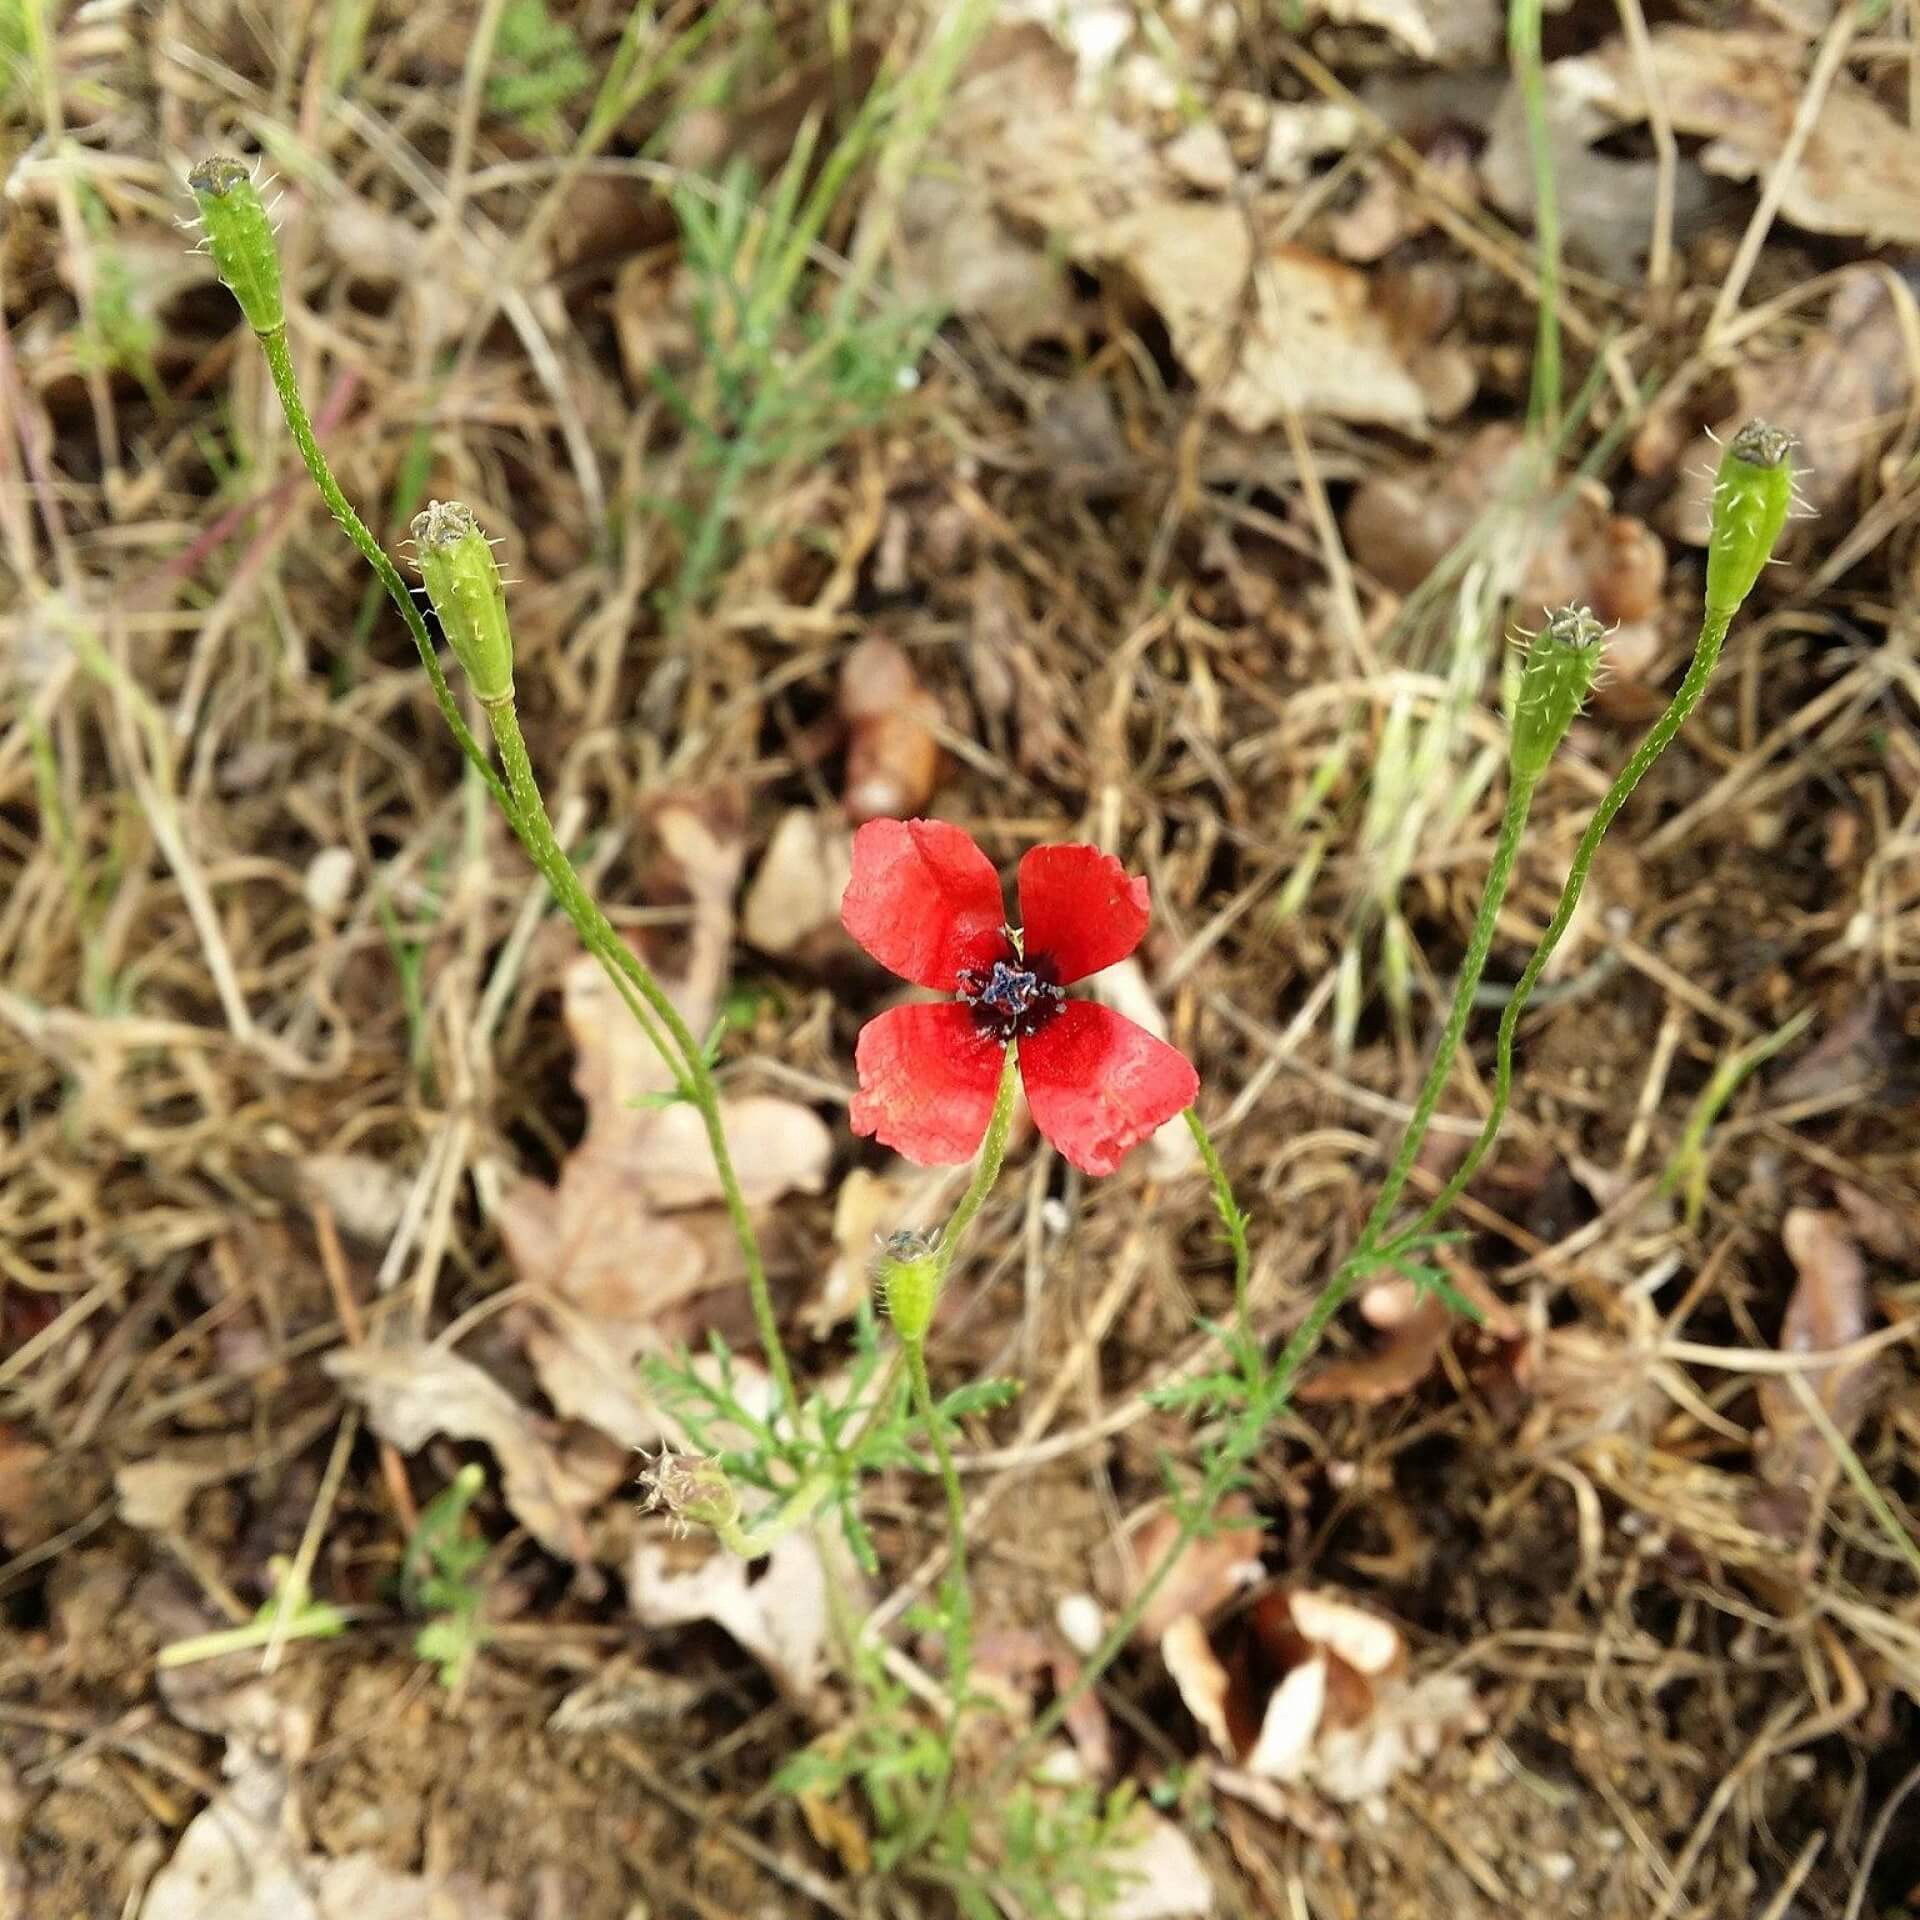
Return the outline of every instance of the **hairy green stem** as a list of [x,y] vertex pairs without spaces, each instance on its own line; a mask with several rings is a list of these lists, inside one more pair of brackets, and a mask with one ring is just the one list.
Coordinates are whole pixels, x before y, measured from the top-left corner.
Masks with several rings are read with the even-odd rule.
[[1247,1217],[1237,1203],[1221,1159],[1195,1108],[1189,1107],[1182,1114],[1200,1154],[1212,1187],[1214,1202],[1234,1258],[1234,1326],[1241,1341],[1250,1351],[1253,1339],[1249,1298],[1251,1256],[1247,1233]]
[[[796,1433],[801,1402],[779,1329],[760,1246],[725,1136],[718,1091],[702,1046],[654,975],[621,939],[585,887],[554,835],[530,762],[510,696],[486,708],[513,802],[508,812],[525,847],[561,907],[605,969],[639,996],[684,1059],[686,1094],[701,1116],[733,1229],[743,1255],[753,1313],[769,1367]],[[671,1065],[671,1057],[651,1028],[648,1036]]]
[[[1474,1005],[1474,996],[1490,950],[1499,910],[1510,884],[1522,833],[1538,778],[1537,773],[1517,768],[1511,777],[1507,807],[1445,1027],[1385,1185],[1354,1250],[1328,1282],[1271,1367],[1249,1382],[1249,1405],[1230,1422],[1226,1438],[1211,1459],[1195,1497],[1186,1504],[1172,1540],[1146,1574],[1074,1681],[1063,1690],[1003,1761],[996,1777],[1009,1777],[1062,1722],[1069,1711],[1124,1650],[1153,1599],[1187,1548],[1210,1526],[1219,1505],[1289,1399],[1297,1377],[1372,1263],[1378,1234],[1396,1204],[1438,1104]],[[1210,1140],[1190,1109],[1187,1121],[1201,1149],[1236,1256],[1236,1303],[1243,1335],[1245,1330],[1246,1248],[1244,1222]],[[1252,1342],[1242,1339],[1246,1360],[1252,1359]]]
[[1009,1140],[1018,1080],[1018,1042],[1009,1044],[995,1102],[969,1184],[940,1234],[935,1263],[936,1289],[946,1281],[965,1235],[1000,1176]]
[[1709,609],[1689,668],[1667,709],[1655,722],[1603,797],[1578,843],[1556,912],[1515,986],[1502,1015],[1497,1035],[1495,1077],[1491,1105],[1479,1135],[1450,1179],[1409,1230],[1398,1236],[1389,1251],[1400,1251],[1446,1214],[1463,1192],[1491,1148],[1503,1122],[1511,1094],[1515,1032],[1531,994],[1577,910],[1597,848],[1621,807],[1697,706],[1716,667],[1736,607]]
[[916,1330],[922,1340],[965,1233],[997,1180],[1008,1144],[1018,1078],[1017,1043],[1010,1045],[989,1122],[968,1187],[931,1246],[916,1258],[884,1255],[878,1269],[886,1302],[900,1336],[878,1389],[848,1451],[857,1456],[866,1437],[890,1413]]
[[797,1424],[800,1402],[791,1366],[782,1341],[758,1240],[725,1137],[718,1093],[702,1047],[654,976],[622,940],[585,888],[553,832],[509,695],[485,705],[505,774],[504,782],[462,717],[415,599],[390,558],[348,502],[318,444],[302,397],[284,325],[257,334],[291,435],[316,488],[399,609],[412,635],[443,717],[464,754],[480,774],[556,899],[702,1117],[734,1233],[741,1247],[757,1329],[789,1419]]
[[494,798],[518,831],[515,805],[481,745],[465,723],[416,600],[394,563],[348,501],[318,444],[294,368],[285,325],[257,335],[290,433],[314,484],[351,541],[378,578],[406,622],[446,724],[464,754],[486,782]]
[[1561,231],[1553,146],[1542,52],[1542,0],[1510,0],[1508,28],[1509,52],[1522,105],[1533,175],[1536,268],[1539,284],[1537,336],[1529,410],[1529,426],[1549,437],[1558,430],[1562,395],[1559,305],[1561,270]]
[[1395,1208],[1429,1128],[1474,1007],[1475,994],[1489,954],[1501,906],[1508,891],[1538,776],[1518,767],[1512,772],[1504,817],[1446,1021],[1392,1165],[1344,1268],[1363,1270],[1376,1248],[1378,1237]]
[[903,1343],[915,1407],[938,1466],[945,1497],[949,1539],[949,1562],[946,1577],[945,1633],[947,1660],[946,1683],[950,1697],[947,1749],[950,1760],[954,1751],[970,1682],[973,1642],[971,1597],[968,1570],[965,1497],[942,1418],[933,1400],[922,1341]]

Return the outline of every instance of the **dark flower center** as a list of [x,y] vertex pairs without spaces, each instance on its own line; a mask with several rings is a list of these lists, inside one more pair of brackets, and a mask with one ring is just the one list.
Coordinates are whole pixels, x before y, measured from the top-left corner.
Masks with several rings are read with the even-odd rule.
[[978,1029],[1003,1042],[1033,1034],[1050,1021],[1064,1005],[1064,993],[1052,977],[1054,969],[1044,956],[1035,956],[1026,965],[1017,960],[995,960],[990,967],[961,969],[957,997],[971,1008]]

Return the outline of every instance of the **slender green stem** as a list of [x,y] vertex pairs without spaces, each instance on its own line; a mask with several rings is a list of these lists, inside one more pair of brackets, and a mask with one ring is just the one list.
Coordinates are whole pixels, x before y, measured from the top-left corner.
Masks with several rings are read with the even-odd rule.
[[[1209,1461],[1197,1494],[1185,1504],[1173,1539],[1142,1580],[1072,1684],[1061,1692],[1002,1763],[998,1776],[1010,1776],[1050,1734],[1125,1648],[1153,1599],[1188,1546],[1211,1524],[1214,1513],[1291,1395],[1295,1381],[1334,1318],[1369,1269],[1379,1233],[1396,1204],[1438,1104],[1474,1005],[1474,996],[1490,950],[1499,911],[1510,883],[1538,775],[1517,769],[1511,777],[1506,811],[1445,1027],[1387,1180],[1354,1250],[1328,1282],[1271,1367],[1249,1375],[1247,1405],[1231,1419],[1222,1442]],[[1236,1256],[1236,1295],[1244,1333],[1246,1268],[1244,1224],[1209,1139],[1190,1109],[1187,1120],[1201,1149]],[[1243,1339],[1244,1363],[1253,1363],[1252,1342]]]
[[[1010,1131],[1017,1079],[1017,1043],[1009,1047],[995,1103],[969,1185],[933,1246],[924,1275],[925,1307],[928,1318],[957,1256],[962,1239],[996,1181],[1003,1164]],[[894,1407],[896,1394],[904,1369],[911,1335],[903,1333],[890,1357],[885,1374],[847,1451],[857,1457],[866,1438]]]
[[484,778],[495,800],[518,829],[515,805],[481,745],[466,724],[439,660],[434,643],[413,595],[390,557],[347,500],[318,444],[298,382],[285,326],[257,335],[292,439],[318,491],[400,612],[413,639],[445,722],[468,760]]
[[1189,1546],[1207,1530],[1219,1505],[1263,1442],[1272,1421],[1287,1404],[1299,1373],[1316,1350],[1329,1325],[1361,1279],[1361,1270],[1349,1264],[1337,1271],[1259,1385],[1258,1405],[1232,1420],[1222,1445],[1209,1461],[1197,1493],[1183,1508],[1175,1534],[1141,1581],[1075,1679],[1060,1692],[996,1769],[995,1780],[1010,1779],[1127,1647],[1151,1603]]
[[[552,831],[510,697],[489,706],[488,714],[512,798],[508,812],[524,845],[561,907],[604,968],[640,997],[683,1058],[688,1096],[701,1115],[733,1229],[743,1255],[753,1312],[769,1367],[796,1435],[801,1402],[781,1336],[758,1240],[727,1142],[717,1088],[701,1045],[653,974],[621,939],[580,880]],[[656,1032],[648,1030],[657,1048],[672,1063]]]
[[1393,1162],[1346,1266],[1364,1266],[1374,1251],[1380,1233],[1391,1216],[1425,1138],[1474,1007],[1474,997],[1490,951],[1500,909],[1509,887],[1538,776],[1516,768],[1511,775],[1506,810],[1446,1021]]
[[924,1341],[903,1343],[915,1407],[938,1466],[944,1492],[947,1515],[949,1563],[945,1579],[946,1682],[950,1698],[947,1752],[952,1763],[970,1681],[973,1639],[971,1594],[968,1573],[966,1510],[962,1486],[945,1430],[945,1423],[934,1403],[926,1365]]
[[1014,1107],[1014,1093],[1018,1080],[1018,1042],[1008,1046],[995,1103],[968,1186],[940,1234],[934,1271],[936,1293],[950,1272],[963,1239],[999,1177],[1007,1149]]
[[1212,1185],[1214,1201],[1234,1260],[1234,1309],[1236,1330],[1243,1344],[1251,1349],[1252,1340],[1249,1292],[1251,1258],[1247,1232],[1247,1216],[1237,1203],[1227,1174],[1209,1134],[1194,1107],[1188,1107],[1183,1116],[1195,1142]]
[[1735,608],[1708,611],[1688,671],[1665,712],[1657,719],[1600,802],[1578,844],[1556,911],[1508,1000],[1499,1025],[1492,1102],[1480,1133],[1449,1181],[1415,1223],[1392,1243],[1398,1250],[1431,1227],[1454,1205],[1488,1153],[1503,1123],[1511,1092],[1515,1033],[1530,996],[1578,907],[1595,854],[1611,823],[1642,778],[1694,711],[1715,669]]
[[1537,276],[1539,281],[1538,324],[1528,425],[1550,437],[1559,426],[1562,393],[1560,335],[1558,308],[1561,274],[1561,235],[1557,187],[1542,52],[1542,0],[1509,0],[1509,51],[1521,100],[1533,173]]

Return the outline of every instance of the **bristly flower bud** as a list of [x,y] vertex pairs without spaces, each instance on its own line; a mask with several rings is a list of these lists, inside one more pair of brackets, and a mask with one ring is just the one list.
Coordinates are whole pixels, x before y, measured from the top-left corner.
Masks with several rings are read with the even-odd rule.
[[413,520],[412,531],[417,544],[417,562],[430,600],[458,662],[484,706],[500,706],[513,697],[512,645],[502,585],[492,551],[470,510],[464,504],[435,502]]
[[1605,630],[1588,608],[1569,606],[1552,615],[1529,648],[1514,703],[1511,725],[1510,764],[1515,775],[1535,781],[1542,775],[1591,688],[1601,659]]
[[214,155],[195,166],[187,175],[204,223],[207,244],[222,282],[230,289],[255,334],[266,335],[279,331],[286,324],[276,243],[270,221],[249,168],[236,159]]
[[938,1247],[932,1236],[904,1230],[888,1237],[876,1265],[875,1275],[885,1307],[902,1342],[915,1346],[923,1344],[930,1328],[941,1280]]
[[1731,618],[1750,592],[1771,555],[1788,515],[1793,496],[1792,435],[1756,419],[1741,428],[1726,448],[1716,474],[1711,514],[1707,564],[1706,606],[1709,616]]
[[743,1529],[741,1496],[717,1460],[700,1454],[676,1453],[664,1447],[653,1466],[646,1508],[666,1514],[675,1530],[683,1533],[695,1524],[710,1529],[731,1551],[753,1557]]

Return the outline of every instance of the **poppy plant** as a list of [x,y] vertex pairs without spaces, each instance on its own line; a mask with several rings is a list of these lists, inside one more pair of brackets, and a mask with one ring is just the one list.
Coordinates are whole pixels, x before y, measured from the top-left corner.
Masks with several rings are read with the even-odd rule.
[[1018,877],[1023,926],[1017,935],[1007,927],[998,873],[967,833],[945,822],[876,820],[857,831],[841,917],[848,932],[881,964],[906,980],[956,998],[891,1008],[863,1027],[855,1049],[860,1088],[851,1104],[851,1126],[923,1165],[958,1164],[977,1152],[991,1118],[1007,1045],[1018,1041],[1018,1066],[1035,1125],[1072,1165],[1092,1175],[1111,1173],[1126,1152],[1191,1103],[1198,1085],[1194,1068],[1180,1052],[1105,1005],[1067,998],[1063,989],[1124,958],[1137,946],[1149,921],[1148,883],[1093,846],[1064,844],[1034,847],[1021,859]]

